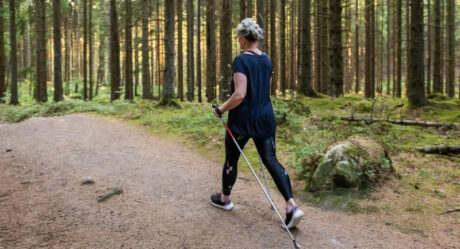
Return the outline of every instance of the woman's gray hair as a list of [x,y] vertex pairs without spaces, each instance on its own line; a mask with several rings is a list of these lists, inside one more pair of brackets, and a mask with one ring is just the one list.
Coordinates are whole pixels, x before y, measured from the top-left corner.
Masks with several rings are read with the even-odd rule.
[[236,30],[237,32],[237,36],[246,38],[247,40],[251,42],[255,42],[264,39],[264,32],[260,27],[258,24],[256,24],[252,18],[245,18],[238,26]]

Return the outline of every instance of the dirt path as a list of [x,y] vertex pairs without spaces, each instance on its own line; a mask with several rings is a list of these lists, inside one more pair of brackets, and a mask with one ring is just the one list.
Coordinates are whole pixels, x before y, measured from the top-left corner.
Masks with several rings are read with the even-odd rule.
[[[272,212],[265,198],[254,181],[238,179],[232,198],[237,207],[231,212],[224,212],[209,205],[209,194],[219,190],[221,170],[220,166],[178,145],[151,135],[145,130],[114,119],[84,114],[74,114],[65,116],[48,118],[33,118],[20,123],[0,125],[0,248],[293,248],[292,243]],[[306,214],[305,219],[293,233],[304,248],[454,248],[458,246],[434,238],[403,234],[381,224],[372,224],[360,215],[351,216],[323,211],[301,204]],[[121,187],[124,192],[102,203],[96,202],[97,198],[115,187]],[[91,176],[96,182],[92,185],[79,185],[84,176]],[[275,198],[277,205],[282,208],[283,198],[278,194]]]

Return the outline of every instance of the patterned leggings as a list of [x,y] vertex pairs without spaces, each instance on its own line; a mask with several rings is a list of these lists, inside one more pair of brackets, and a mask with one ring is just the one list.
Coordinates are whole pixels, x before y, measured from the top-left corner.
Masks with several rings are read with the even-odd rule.
[[[288,173],[278,161],[276,157],[276,148],[274,136],[262,138],[252,138],[263,163],[271,175],[278,189],[281,193],[286,201],[293,197],[292,193],[292,189]],[[233,187],[237,177],[237,166],[240,153],[231,138],[227,131],[225,138],[225,153],[226,153],[222,176],[222,190],[224,195],[230,195],[232,188]],[[243,149],[245,145],[248,141],[250,137],[244,136],[234,135],[241,149]]]

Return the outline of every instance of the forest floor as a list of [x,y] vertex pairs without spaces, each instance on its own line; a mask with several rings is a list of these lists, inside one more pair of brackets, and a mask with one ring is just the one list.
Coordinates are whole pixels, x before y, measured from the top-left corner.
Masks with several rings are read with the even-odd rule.
[[[270,248],[292,248],[292,243],[277,219],[255,181],[247,171],[241,171],[231,199],[237,205],[233,211],[227,212],[212,207],[209,202],[209,195],[220,190],[221,165],[180,143],[152,134],[146,129],[115,118],[84,114],[72,114],[58,117],[35,117],[19,123],[0,124],[0,248]],[[459,212],[436,216],[433,222],[430,232],[412,232],[402,231],[386,212],[349,214],[325,210],[299,202],[306,215],[293,234],[304,248],[460,248],[459,233]],[[398,202],[402,197],[395,197],[398,193],[398,186],[392,188],[391,183],[376,193],[384,201]],[[116,187],[122,188],[124,192],[101,203],[96,202],[99,197]],[[410,160],[427,160],[421,163],[434,163],[431,159],[418,159],[408,155],[401,154],[394,159],[396,164]],[[281,196],[272,191],[276,204],[282,209],[283,201]],[[83,177],[90,177],[95,180],[95,184],[81,185]],[[423,212],[418,215],[423,220]]]

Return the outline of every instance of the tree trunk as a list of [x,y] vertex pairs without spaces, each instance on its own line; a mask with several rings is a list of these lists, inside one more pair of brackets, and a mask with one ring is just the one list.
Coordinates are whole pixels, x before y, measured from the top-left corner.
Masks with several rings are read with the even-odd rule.
[[277,4],[277,0],[271,0],[271,10],[270,23],[271,21],[270,28],[270,36],[271,34],[270,41],[271,45],[270,46],[270,54],[272,65],[273,70],[271,88],[271,95],[272,95],[276,96],[276,92],[278,83],[278,74],[277,47],[278,47],[277,43],[276,34],[277,34],[276,29]]
[[434,29],[434,47],[433,70],[433,92],[438,93],[443,93],[443,87],[441,77],[441,10],[440,6],[441,4],[441,0],[434,0],[434,24],[433,22]]
[[410,44],[411,46],[410,38],[411,40],[410,17],[411,13],[410,8],[410,1],[412,0],[406,0],[406,37],[406,42],[405,40],[406,46],[405,51],[406,55],[406,59],[405,70],[406,68],[405,89],[406,95],[407,97],[407,92],[409,75],[409,71],[410,57],[411,59],[410,52]]
[[120,83],[120,49],[118,31],[118,20],[116,8],[116,0],[110,0],[110,52],[109,56],[111,85],[111,101],[119,99],[121,94]]
[[183,1],[181,0],[177,0],[177,17],[178,23],[177,27],[178,35],[178,46],[177,51],[178,49],[177,56],[178,60],[177,64],[178,70],[177,69],[178,76],[177,74],[178,82],[177,84],[178,88],[178,96],[182,102],[183,100],[184,102],[183,85],[183,56],[182,25],[183,21],[182,10]]
[[343,94],[343,67],[342,44],[342,20],[341,22],[342,14],[342,0],[330,0],[331,15],[330,38],[330,45],[331,49],[330,54],[330,76],[329,87],[328,91],[329,95],[337,97]]
[[54,101],[57,102],[63,100],[62,78],[61,67],[62,69],[61,56],[61,32],[60,27],[61,21],[60,23],[61,0],[53,0],[53,23],[54,27],[53,31],[54,47]]
[[311,85],[311,54],[310,25],[310,6],[311,0],[301,0],[300,5],[302,16],[300,16],[301,20],[300,33],[301,38],[300,51],[300,62],[299,83],[300,89],[302,93],[306,96],[312,97],[317,96]]
[[221,21],[220,34],[221,45],[220,47],[221,51],[220,52],[221,56],[220,63],[220,73],[222,77],[219,77],[219,99],[221,102],[225,100],[229,97],[230,93],[230,86],[232,75],[232,71],[231,67],[232,63],[232,46],[231,42],[232,40],[231,36],[232,32],[232,23],[231,16],[232,18],[231,0],[223,0],[222,5]]
[[[266,9],[266,0],[257,0],[257,22],[261,29],[265,31],[267,31],[266,28],[267,28]],[[259,43],[259,47],[261,51],[267,52],[266,39],[266,37],[263,38],[265,39],[260,40]]]
[[410,23],[411,27],[411,32],[409,48],[410,48],[409,55],[410,56],[409,60],[410,64],[408,66],[409,71],[408,73],[407,96],[411,105],[415,107],[423,106],[427,103],[425,95],[424,83],[424,59],[423,61],[424,53],[423,16],[423,2],[416,0],[411,0],[411,14],[410,12],[411,19]]
[[401,98],[401,80],[402,76],[401,69],[402,52],[401,45],[401,41],[402,33],[401,35],[402,18],[401,9],[402,7],[401,0],[396,0],[396,4],[395,6],[396,10],[394,14],[395,14],[396,20],[396,36],[395,38],[396,42],[395,47],[396,51],[395,62],[396,71],[395,72],[396,76],[395,85],[395,95],[397,98]]
[[452,98],[453,98],[455,94],[455,9],[456,7],[455,0],[447,0],[447,9],[446,7],[447,15],[447,27],[448,25],[447,32],[448,45],[447,54],[448,58],[447,61],[447,76],[446,81],[447,79],[446,85],[447,95]]
[[246,12],[247,14],[247,0],[240,0],[239,3],[240,12],[239,21],[240,22],[247,17]]
[[88,39],[89,60],[89,69],[88,67],[89,75],[89,99],[92,100],[93,98],[93,82],[94,84],[93,77],[93,69],[94,65],[93,54],[93,43],[94,35],[92,31],[92,10],[93,4],[92,0],[89,0],[89,8],[88,25],[88,29],[89,35]]
[[[4,22],[5,20],[3,15],[0,15],[0,103],[5,103],[6,101],[6,94],[7,90],[6,83],[6,58],[5,49],[4,32],[5,34],[4,26]],[[3,9],[3,0],[0,0],[0,9]]]
[[[69,25],[70,19],[70,13],[64,17],[64,39],[65,43],[64,68],[64,81],[66,85],[64,93],[67,95],[71,94],[70,93],[70,52],[71,48],[70,43],[70,29]],[[71,7],[70,2],[68,8],[70,9]]]
[[83,0],[83,99],[87,101],[88,95],[88,78],[87,71],[88,73],[87,62],[87,55],[88,39],[87,18],[87,0]]
[[282,94],[283,97],[287,96],[286,95],[286,80],[287,82],[286,75],[286,45],[285,38],[286,40],[285,23],[286,19],[285,14],[285,10],[286,0],[281,0],[280,11],[280,18],[279,22],[280,26],[280,62],[281,60],[280,67],[280,82]]
[[387,81],[387,85],[386,94],[388,95],[390,94],[391,84],[391,61],[392,45],[391,47],[392,42],[391,23],[392,23],[391,19],[392,11],[392,6],[391,8],[392,2],[389,1],[391,0],[387,0],[387,75],[386,79]]
[[193,36],[194,12],[193,0],[187,0],[187,101],[194,101],[194,82],[195,84],[194,75],[194,69],[195,71],[194,64],[194,40]]
[[197,60],[197,79],[198,95],[198,99],[199,103],[202,103],[202,81],[201,76],[202,78],[201,57],[201,0],[198,0],[197,11],[197,56],[196,54]]
[[135,28],[135,32],[134,47],[135,47],[134,52],[134,59],[135,57],[134,65],[135,69],[134,70],[134,96],[138,96],[139,77],[139,45],[138,41],[139,39],[138,32],[138,28],[136,24]]
[[427,32],[428,32],[427,37],[427,56],[426,54],[427,62],[427,74],[426,72],[427,79],[426,90],[426,94],[429,95],[431,94],[431,70],[432,50],[432,25],[431,21],[432,17],[431,10],[431,1],[428,1],[427,10],[428,8],[428,13]]
[[36,40],[36,52],[37,50],[36,58],[37,62],[36,63],[36,82],[35,93],[34,95],[37,102],[47,102],[47,93],[46,78],[47,72],[46,55],[46,11],[45,0],[35,0],[35,4],[36,12],[35,10]]
[[132,17],[131,0],[125,0],[126,17],[125,18],[125,75],[125,100],[134,100],[133,87],[133,73],[132,50],[132,27],[131,29],[132,23]]
[[352,33],[351,22],[352,18],[351,9],[351,0],[347,0],[346,3],[346,65],[345,70],[346,73],[344,78],[345,82],[344,81],[345,89],[346,93],[350,92],[352,88],[352,74],[353,76],[352,68],[352,64],[351,60],[352,56],[352,48],[351,37]]
[[149,63],[148,28],[149,7],[148,0],[142,0],[142,57],[142,99],[153,99],[152,92],[150,88],[150,78]]
[[319,32],[321,33],[321,44],[322,42],[321,51],[321,67],[320,65],[321,71],[321,80],[319,86],[320,92],[326,95],[328,90],[329,72],[329,36],[328,38],[329,30],[329,23],[328,2],[331,0],[323,0],[325,1],[320,1],[321,7],[320,6],[321,12],[320,10],[321,22],[321,27]]
[[11,86],[10,91],[11,95],[10,104],[15,105],[19,104],[18,95],[17,69],[17,50],[16,27],[16,20],[15,2],[14,0],[10,0],[10,35],[11,57],[10,61],[11,65]]
[[358,20],[359,14],[359,5],[358,0],[356,0],[356,4],[355,23],[355,94],[359,93],[360,89],[360,63],[359,43],[359,18]]
[[163,82],[163,72],[162,63],[161,46],[160,41],[161,43],[160,34],[160,6],[159,2],[161,1],[156,1],[157,16],[156,27],[157,53],[157,75],[158,93],[158,97],[161,98],[161,86]]
[[[315,50],[315,62],[314,60],[315,66],[314,65],[315,73],[315,78],[314,87],[313,87],[316,91],[321,92],[320,84],[321,84],[321,71],[323,57],[321,56],[322,54],[322,46],[325,44],[322,44],[321,36],[321,32],[320,32],[322,25],[321,23],[322,19],[320,12],[321,11],[320,6],[320,1],[315,0],[314,9],[315,7]],[[299,14],[299,22],[301,22],[301,18],[302,14]],[[303,12],[302,11],[299,7],[301,13]],[[300,28],[303,25],[299,25]],[[301,34],[299,36],[301,39]],[[299,56],[300,58],[300,54],[299,52]],[[301,70],[300,68],[299,71]],[[300,82],[300,77],[299,80]]]
[[216,54],[215,23],[215,0],[208,0],[206,5],[207,9],[206,18],[206,42],[207,52],[206,56],[207,60],[206,73],[206,94],[207,100],[210,104],[215,98],[214,93],[214,88],[216,80]]
[[174,22],[174,14],[175,10],[174,6],[175,2],[173,1],[165,1],[165,36],[164,40],[165,48],[165,62],[164,81],[163,98],[162,100],[163,104],[170,104],[174,97],[174,31],[175,27]]

